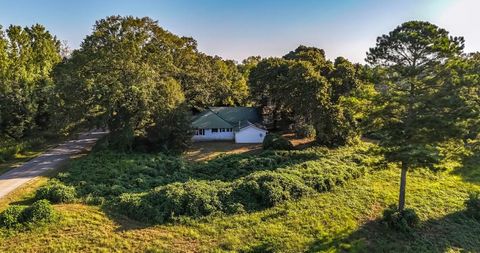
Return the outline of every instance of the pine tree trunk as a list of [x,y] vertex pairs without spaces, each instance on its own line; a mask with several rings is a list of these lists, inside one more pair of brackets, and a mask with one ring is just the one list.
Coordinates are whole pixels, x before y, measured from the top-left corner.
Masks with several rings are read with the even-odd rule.
[[400,191],[399,196],[398,209],[400,212],[404,210],[405,206],[405,201],[406,183],[407,177],[408,165],[404,162],[402,162],[401,176],[400,183]]

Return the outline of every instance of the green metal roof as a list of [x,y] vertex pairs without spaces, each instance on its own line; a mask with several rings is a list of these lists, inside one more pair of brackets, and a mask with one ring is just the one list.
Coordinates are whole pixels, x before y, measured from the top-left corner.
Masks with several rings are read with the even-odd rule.
[[247,126],[251,123],[253,124],[261,122],[261,118],[259,114],[257,109],[253,107],[212,107],[195,116],[192,120],[192,127],[201,129],[216,128],[234,128],[238,129]]
[[192,122],[192,127],[194,128],[201,129],[222,128],[233,128],[233,126],[210,110],[207,110],[203,112],[196,116]]
[[210,110],[214,112],[219,116],[228,122],[232,123],[233,124],[238,124],[239,121],[248,121],[252,123],[260,123],[261,119],[258,111],[257,108],[253,107],[211,107]]

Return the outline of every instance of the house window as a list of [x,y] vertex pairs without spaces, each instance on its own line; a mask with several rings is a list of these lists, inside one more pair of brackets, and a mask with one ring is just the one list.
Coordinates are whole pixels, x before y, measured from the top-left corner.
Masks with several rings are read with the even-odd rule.
[[232,132],[232,128],[228,128],[227,130],[228,132]]
[[225,128],[221,128],[220,131],[221,132],[225,132]]
[[259,136],[262,137],[263,137],[263,133],[260,133]]
[[218,132],[218,128],[212,128],[211,132],[212,130],[212,133],[217,133]]
[[195,131],[195,135],[205,135],[205,129],[196,129]]

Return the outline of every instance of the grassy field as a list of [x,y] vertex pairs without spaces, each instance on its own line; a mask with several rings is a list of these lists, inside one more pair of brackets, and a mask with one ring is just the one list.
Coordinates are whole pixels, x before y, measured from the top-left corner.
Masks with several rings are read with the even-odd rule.
[[[375,170],[340,187],[335,187],[331,191],[313,194],[296,201],[288,201],[264,210],[231,215],[216,214],[201,218],[183,218],[171,223],[152,225],[141,223],[127,218],[96,205],[74,204],[55,205],[55,209],[61,214],[60,222],[28,231],[14,231],[0,230],[0,252],[69,252],[73,251],[94,252],[480,252],[480,223],[464,215],[463,202],[471,191],[480,189],[480,177],[478,159],[471,159],[461,168],[450,173],[433,173],[420,170],[409,173],[407,189],[407,206],[415,209],[422,220],[421,225],[411,236],[387,230],[379,219],[384,208],[397,200],[399,170],[393,167],[380,170]],[[32,194],[26,191],[25,196],[17,196],[17,201],[29,200]],[[328,156],[319,159],[336,159]]]

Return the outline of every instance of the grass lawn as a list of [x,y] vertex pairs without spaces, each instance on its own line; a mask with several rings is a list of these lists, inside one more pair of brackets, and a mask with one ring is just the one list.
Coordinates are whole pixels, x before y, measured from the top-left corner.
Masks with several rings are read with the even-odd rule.
[[[94,205],[74,204],[55,205],[55,209],[62,215],[59,222],[37,228],[31,231],[12,231],[0,230],[0,252],[69,252],[73,251],[92,252],[352,252],[480,252],[480,223],[464,215],[463,201],[467,198],[469,191],[480,190],[479,164],[473,160],[469,165],[452,173],[434,173],[422,171],[416,171],[409,173],[407,188],[407,206],[415,209],[421,219],[421,225],[411,236],[387,230],[379,220],[383,209],[390,204],[397,201],[399,170],[392,168],[374,171],[327,192],[313,194],[296,201],[288,201],[274,207],[254,212],[233,215],[219,214],[196,219],[184,218],[171,223],[159,225],[150,225],[137,222]],[[28,200],[31,195],[27,194],[24,198]],[[17,201],[23,198],[19,195]]]

